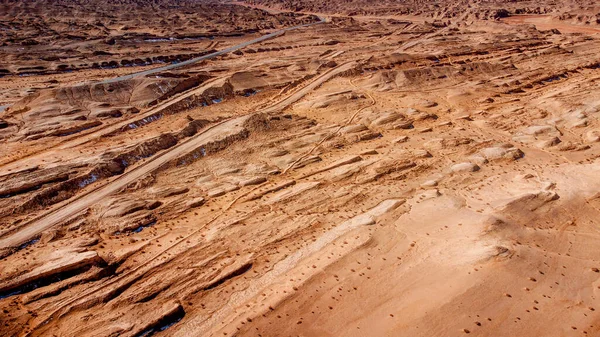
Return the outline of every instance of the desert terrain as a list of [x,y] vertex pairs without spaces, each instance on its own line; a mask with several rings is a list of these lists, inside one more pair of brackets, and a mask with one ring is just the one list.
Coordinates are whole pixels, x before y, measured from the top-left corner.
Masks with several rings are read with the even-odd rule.
[[600,5],[592,1],[348,1],[86,0],[32,1],[0,0],[0,336],[600,336]]

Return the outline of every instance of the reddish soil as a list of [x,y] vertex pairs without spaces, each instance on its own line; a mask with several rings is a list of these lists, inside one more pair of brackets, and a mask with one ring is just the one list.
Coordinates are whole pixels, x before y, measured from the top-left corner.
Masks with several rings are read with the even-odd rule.
[[[0,6],[0,106],[9,106],[0,113],[0,336],[600,336],[600,285],[600,63],[599,6],[592,1],[446,2],[289,1],[253,0],[247,3],[212,1],[51,1],[1,1]],[[181,61],[223,50],[229,52],[181,67]],[[180,65],[148,75],[137,73],[167,65]],[[271,33],[265,41],[243,44]]]

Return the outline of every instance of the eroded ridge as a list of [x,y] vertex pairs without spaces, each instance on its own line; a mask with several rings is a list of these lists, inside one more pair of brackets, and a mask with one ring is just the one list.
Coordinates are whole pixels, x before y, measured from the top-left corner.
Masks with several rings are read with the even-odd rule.
[[5,336],[578,336],[600,336],[598,309],[600,286],[600,180],[600,95],[597,89],[600,73],[599,6],[592,2],[445,2],[287,1],[254,0],[246,2],[197,1],[113,2],[63,0],[52,4],[37,2],[2,2],[0,92],[0,335]]

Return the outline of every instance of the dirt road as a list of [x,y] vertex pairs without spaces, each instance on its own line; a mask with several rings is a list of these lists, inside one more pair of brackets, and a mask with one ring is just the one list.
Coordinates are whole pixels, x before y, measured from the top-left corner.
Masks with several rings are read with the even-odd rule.
[[550,15],[516,15],[501,19],[501,21],[507,24],[513,25],[532,24],[538,29],[543,30],[557,29],[563,33],[575,33],[596,34],[600,33],[600,28],[596,28],[582,25],[572,24],[568,22],[555,20],[554,21]]
[[222,55],[241,49],[253,44],[259,43],[264,41],[281,35],[288,31],[294,30],[319,24],[326,22],[321,16],[320,21],[312,23],[299,25],[283,29],[277,31],[243,43],[206,55],[191,59],[183,62],[175,63],[165,66],[118,77],[98,82],[98,83],[105,84],[131,79],[135,77],[150,75],[156,73],[174,69],[186,66],[193,64]]
[[191,152],[210,142],[221,139],[242,132],[244,122],[254,114],[275,112],[283,109],[297,101],[305,95],[336,75],[352,69],[358,63],[354,62],[349,62],[340,65],[315,78],[311,83],[287,97],[266,108],[256,112],[217,123],[206,130],[158,155],[114,180],[69,202],[65,205],[61,205],[42,216],[24,225],[18,230],[0,239],[0,250],[17,246],[34,238],[45,230],[63,222],[67,221],[97,202],[118,191],[131,183],[186,154]]
[[[294,26],[280,30],[246,42],[236,45],[220,51],[182,62],[131,74],[118,77],[98,82],[100,84],[112,83],[141,76],[146,76],[155,73],[174,69],[192,64],[232,52],[246,47],[281,35],[289,31],[327,22],[325,18],[321,17],[319,22]],[[142,114],[117,124],[111,125],[95,131],[86,135],[68,141],[55,148],[59,150],[81,145],[91,140],[113,132],[127,125],[133,121],[150,116],[196,93],[201,92],[206,89],[208,84],[213,84],[221,78],[208,81],[200,87],[186,92]],[[32,167],[39,163],[39,157],[37,152],[27,157],[7,163],[1,168],[0,175],[4,172],[12,172],[27,169],[28,164]],[[9,106],[0,106],[0,112],[3,110]]]

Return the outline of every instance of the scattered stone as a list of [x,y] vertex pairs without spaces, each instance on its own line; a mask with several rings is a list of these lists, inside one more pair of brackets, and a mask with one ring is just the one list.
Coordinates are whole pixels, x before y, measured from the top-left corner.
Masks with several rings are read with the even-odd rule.
[[426,150],[418,149],[413,151],[413,154],[415,158],[428,158],[432,157],[431,153],[430,153]]
[[588,126],[588,120],[586,119],[582,119],[578,121],[571,124],[570,126],[573,128],[582,128]]
[[556,137],[553,137],[548,139],[540,141],[535,145],[539,148],[548,148],[553,147],[561,143],[561,142],[560,138]]
[[523,131],[524,134],[529,135],[538,135],[548,133],[554,130],[555,130],[555,128],[551,126],[530,126]]
[[268,180],[264,177],[254,177],[256,178],[251,178],[240,182],[240,185],[243,186],[258,185],[263,183],[267,181]]
[[505,159],[514,160],[522,158],[524,154],[520,149],[514,148],[512,144],[503,144],[498,146],[494,147],[485,148],[480,151],[480,154],[485,158],[491,161],[496,160]]
[[214,198],[222,196],[226,193],[225,190],[224,190],[220,188],[214,188],[216,189],[209,190],[207,193],[207,194],[210,198]]
[[468,158],[469,160],[470,161],[477,164],[478,165],[483,165],[488,163],[489,162],[486,158],[481,155],[473,155]]
[[585,135],[585,140],[590,143],[599,142],[600,140],[600,131],[598,130],[590,130],[592,131],[588,131]]
[[199,197],[188,201],[186,204],[187,207],[191,209],[192,208],[200,207],[201,206],[205,203],[205,199],[201,197]]
[[392,125],[392,129],[410,129],[414,128],[413,123],[412,121],[403,121],[395,123]]
[[439,104],[438,103],[430,100],[425,100],[421,102],[420,102],[419,106],[423,108],[430,108],[435,107]]
[[423,182],[421,185],[421,187],[434,187],[438,185],[438,181],[436,180],[430,180]]
[[368,150],[361,152],[360,155],[374,155],[378,154],[377,150]]
[[361,124],[353,124],[355,125],[350,125],[343,127],[340,131],[340,133],[345,134],[349,134],[356,133],[368,130],[368,129],[365,125]]
[[464,163],[459,163],[454,165],[451,167],[451,171],[456,173],[467,172],[474,172],[479,170],[480,168],[479,166],[473,163],[467,162],[462,162]]

